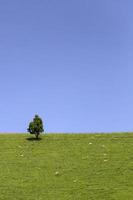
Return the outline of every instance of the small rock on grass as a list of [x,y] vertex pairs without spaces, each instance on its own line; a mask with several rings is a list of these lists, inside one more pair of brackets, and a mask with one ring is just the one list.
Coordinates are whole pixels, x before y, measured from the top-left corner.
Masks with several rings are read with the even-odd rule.
[[57,170],[55,173],[56,176],[60,174],[59,173]]

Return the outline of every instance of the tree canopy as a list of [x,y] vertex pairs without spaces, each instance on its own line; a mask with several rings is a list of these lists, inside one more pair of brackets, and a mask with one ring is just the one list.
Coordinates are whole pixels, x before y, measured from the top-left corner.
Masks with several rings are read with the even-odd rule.
[[34,115],[36,116],[32,119],[34,120],[30,122],[27,130],[30,134],[35,134],[36,138],[38,139],[38,138],[41,132],[42,133],[44,131],[43,124],[43,122],[41,118],[37,115]]

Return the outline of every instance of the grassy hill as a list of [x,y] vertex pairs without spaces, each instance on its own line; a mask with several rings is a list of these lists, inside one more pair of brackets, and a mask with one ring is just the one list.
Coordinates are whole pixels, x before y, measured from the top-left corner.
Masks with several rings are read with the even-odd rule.
[[77,200],[133,200],[133,134],[126,133],[122,134],[53,134],[43,135],[41,140],[37,141],[32,139],[30,135],[26,134],[0,134],[0,200]]

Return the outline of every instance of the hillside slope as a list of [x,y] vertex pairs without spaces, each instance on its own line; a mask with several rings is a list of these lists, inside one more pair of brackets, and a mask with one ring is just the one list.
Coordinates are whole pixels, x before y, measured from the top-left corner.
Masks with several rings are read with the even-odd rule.
[[43,135],[41,140],[37,141],[32,139],[32,136],[24,134],[0,134],[0,200],[69,200],[133,200],[133,134],[129,133],[122,134],[53,134]]

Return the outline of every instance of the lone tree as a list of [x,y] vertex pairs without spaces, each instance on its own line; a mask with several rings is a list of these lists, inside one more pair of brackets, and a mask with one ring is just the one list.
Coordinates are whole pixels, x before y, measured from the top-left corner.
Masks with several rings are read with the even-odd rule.
[[36,116],[32,119],[34,120],[30,122],[29,125],[28,129],[26,130],[31,134],[35,134],[37,140],[39,135],[39,134],[43,132],[44,131],[43,126],[43,122],[41,118],[37,115],[34,115]]

